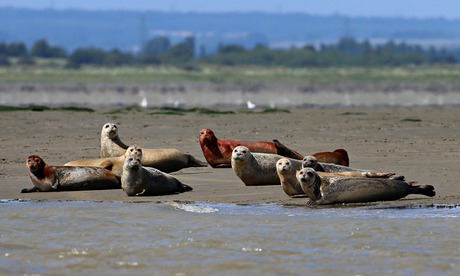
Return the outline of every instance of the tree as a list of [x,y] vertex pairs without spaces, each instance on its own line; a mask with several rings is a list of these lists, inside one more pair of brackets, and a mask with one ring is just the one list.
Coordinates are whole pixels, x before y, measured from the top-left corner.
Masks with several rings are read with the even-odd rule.
[[124,53],[117,49],[114,49],[109,52],[105,54],[104,63],[105,65],[114,66],[126,64],[132,64],[134,61],[134,56],[128,53]]
[[13,42],[8,45],[7,52],[9,56],[21,57],[27,55],[27,51],[26,46],[23,42]]
[[50,46],[47,40],[43,39],[41,39],[36,41],[32,47],[31,51],[31,55],[33,56],[45,58],[50,58],[65,57],[66,55],[65,50],[62,48],[58,47]]
[[105,61],[105,58],[106,54],[104,50],[97,48],[81,48],[77,49],[72,53],[68,59],[68,66],[75,67],[80,67],[80,66],[85,64],[92,65],[103,65]]
[[146,64],[157,64],[161,63],[161,60],[165,58],[170,49],[171,45],[169,38],[162,36],[158,36],[148,41],[143,47],[139,58],[141,63]]
[[171,46],[171,44],[169,38],[164,36],[158,36],[146,42],[142,49],[142,55],[144,55],[163,56],[167,54]]
[[166,57],[165,62],[175,64],[181,64],[186,63],[190,61],[194,58],[194,54],[195,40],[193,37],[187,37],[184,42],[175,45],[171,47]]

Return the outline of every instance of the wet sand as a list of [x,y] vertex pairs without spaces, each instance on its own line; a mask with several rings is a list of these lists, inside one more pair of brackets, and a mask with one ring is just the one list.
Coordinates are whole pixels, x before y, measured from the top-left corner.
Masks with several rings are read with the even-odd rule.
[[293,109],[288,112],[262,113],[257,110],[247,113],[205,115],[197,113],[188,113],[184,115],[156,115],[149,109],[119,113],[113,113],[114,109],[101,109],[94,112],[54,111],[23,111],[1,112],[0,185],[2,199],[112,201],[191,201],[246,204],[271,203],[304,205],[306,199],[291,199],[277,186],[246,187],[236,176],[231,169],[189,168],[172,174],[177,178],[193,187],[194,191],[174,195],[150,197],[129,197],[121,190],[82,191],[20,194],[21,189],[32,187],[25,165],[25,160],[29,154],[39,154],[49,165],[60,165],[72,160],[98,157],[100,148],[100,129],[105,122],[113,122],[119,125],[120,138],[127,144],[137,144],[146,148],[176,148],[189,153],[204,161],[197,137],[201,128],[212,128],[219,138],[232,138],[256,140],[269,140],[276,139],[305,155],[320,151],[331,151],[337,148],[344,148],[349,152],[350,166],[396,173],[411,181],[434,185],[437,195],[432,198],[413,194],[402,200],[374,204],[395,205],[460,204],[460,192],[458,164],[460,152],[458,137],[460,125],[460,108],[419,107],[399,108],[383,108],[313,108]]

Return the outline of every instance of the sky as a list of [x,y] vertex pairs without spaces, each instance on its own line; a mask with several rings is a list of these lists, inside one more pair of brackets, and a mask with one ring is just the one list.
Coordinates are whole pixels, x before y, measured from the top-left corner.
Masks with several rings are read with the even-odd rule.
[[339,14],[349,16],[363,16],[419,18],[437,18],[460,19],[460,0],[161,0],[64,0],[0,0],[0,7],[22,7],[38,9],[50,8],[59,9],[111,10],[148,11],[146,10],[159,11],[196,12],[247,12],[256,11],[276,13],[298,12],[319,15],[328,15]]

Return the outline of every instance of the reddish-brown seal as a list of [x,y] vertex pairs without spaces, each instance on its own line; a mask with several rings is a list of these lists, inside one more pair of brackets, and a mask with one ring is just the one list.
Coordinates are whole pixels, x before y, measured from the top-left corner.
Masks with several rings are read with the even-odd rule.
[[128,196],[139,196],[164,195],[184,192],[194,190],[189,185],[184,184],[172,176],[166,173],[164,173],[154,168],[143,167],[141,163],[142,155],[142,151],[138,149],[138,150],[129,151],[124,162],[123,171],[121,178],[121,182],[122,188]]
[[422,185],[416,186],[411,183],[395,179],[381,178],[364,178],[342,177],[321,177],[313,168],[302,168],[298,175],[298,180],[303,190],[310,199],[306,205],[325,204],[348,203],[360,203],[380,201],[388,201],[400,199],[410,194],[421,194],[431,197],[435,196],[434,186],[430,185]]
[[214,168],[226,168],[231,167],[231,158],[233,149],[238,146],[245,146],[252,152],[277,154],[283,156],[294,159],[303,159],[303,155],[294,150],[289,149],[277,140],[269,141],[255,141],[232,139],[218,139],[211,129],[206,128],[199,131],[199,141],[204,156],[208,163]]
[[120,177],[105,169],[96,167],[58,166],[51,166],[46,164],[43,159],[36,155],[30,155],[26,161],[26,165],[29,169],[28,173],[34,185],[34,188],[24,189],[21,191],[22,193],[39,191],[46,192],[63,190],[87,190],[110,189],[119,189],[121,186]]
[[[192,167],[207,167],[206,163],[199,160],[187,153],[182,152],[176,149],[151,149],[143,148],[142,164],[146,167],[153,167],[167,173],[178,171],[185,168]],[[116,124],[112,123],[107,123],[102,127],[101,136],[101,157],[115,157],[122,156],[129,147],[121,141],[118,134],[118,128]]]
[[332,152],[322,152],[314,153],[313,156],[315,156],[320,162],[327,163],[331,163],[345,166],[349,166],[349,159],[347,151],[343,149],[337,149]]

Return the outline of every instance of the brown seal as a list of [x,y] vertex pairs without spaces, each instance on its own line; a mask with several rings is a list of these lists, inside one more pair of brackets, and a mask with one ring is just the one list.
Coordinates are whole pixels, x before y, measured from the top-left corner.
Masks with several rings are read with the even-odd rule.
[[380,201],[388,201],[400,199],[410,194],[421,194],[431,197],[435,196],[434,186],[430,185],[416,185],[402,180],[383,178],[361,178],[339,177],[321,177],[313,168],[302,168],[298,175],[298,180],[302,188],[309,198],[307,205],[317,205],[344,203],[360,203]]
[[26,161],[26,165],[29,169],[28,173],[34,186],[33,188],[25,189],[21,191],[22,193],[39,191],[46,192],[64,190],[88,190],[111,189],[120,189],[120,177],[107,170],[102,168],[80,166],[82,167],[64,166],[51,166],[46,164],[43,159],[36,155],[30,155]]
[[[143,149],[142,165],[146,167],[153,167],[167,173],[178,171],[184,168],[193,167],[207,167],[206,163],[199,160],[187,153],[184,153],[176,149],[147,149]],[[101,136],[101,157],[117,157],[123,155],[128,148],[128,146],[121,141],[118,134],[118,127],[113,123],[107,123],[102,127]]]
[[344,149],[337,149],[332,152],[322,152],[314,153],[313,156],[315,156],[320,162],[327,163],[331,163],[345,166],[349,167],[349,159],[347,151]]
[[245,146],[252,152],[277,154],[283,156],[294,159],[302,160],[303,155],[294,150],[288,148],[277,140],[269,141],[255,141],[232,139],[218,139],[210,128],[204,128],[199,133],[199,140],[203,155],[208,163],[214,168],[226,168],[231,167],[231,161],[230,161],[233,149],[238,146]]
[[121,186],[128,196],[140,196],[163,195],[178,193],[194,190],[189,185],[184,184],[172,176],[155,168],[143,167],[141,163],[142,157],[142,152],[138,149],[126,156],[123,168],[123,172],[121,178]]
[[[284,192],[291,197],[305,197],[307,196],[303,190],[297,178],[299,170],[295,170],[290,160],[285,158],[277,160],[276,166],[278,175]],[[316,172],[322,177],[331,177],[335,176],[352,177],[382,178],[387,178],[392,177],[395,173],[386,173],[366,171],[345,171],[341,172]]]
[[123,154],[122,156],[116,157],[108,157],[102,158],[86,159],[76,160],[70,161],[64,164],[64,166],[90,166],[102,168],[106,169],[113,172],[115,174],[119,176],[121,176],[123,169],[123,165],[125,157]]
[[[246,186],[261,185],[280,185],[280,180],[277,173],[276,165],[277,161],[285,157],[279,155],[267,153],[251,153],[247,147],[243,146],[236,146],[232,153],[231,162],[232,168],[235,173],[243,182]],[[292,163],[292,167],[297,170],[301,168],[301,160],[289,159]]]

